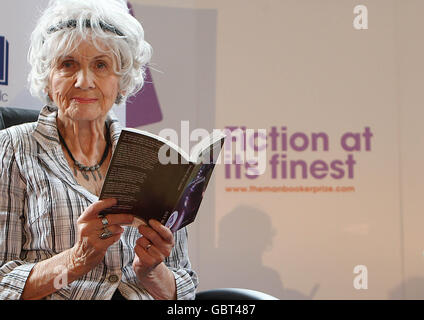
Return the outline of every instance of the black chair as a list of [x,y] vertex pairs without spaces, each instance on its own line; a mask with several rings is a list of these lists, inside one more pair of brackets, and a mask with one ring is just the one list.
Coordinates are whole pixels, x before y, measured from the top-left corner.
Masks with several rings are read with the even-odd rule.
[[219,288],[217,289],[213,289],[201,291],[197,293],[195,299],[198,300],[280,300],[275,297],[259,291],[241,288]]
[[37,121],[39,114],[40,110],[29,109],[10,107],[0,107],[0,130],[16,125],[24,123]]

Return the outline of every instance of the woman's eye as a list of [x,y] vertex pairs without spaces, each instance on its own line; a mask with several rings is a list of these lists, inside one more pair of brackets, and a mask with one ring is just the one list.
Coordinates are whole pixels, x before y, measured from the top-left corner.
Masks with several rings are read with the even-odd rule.
[[74,67],[75,63],[74,61],[68,60],[63,62],[62,63],[62,67],[66,69],[70,69],[70,68]]
[[96,64],[96,68],[102,70],[107,68],[107,67],[106,63],[102,62],[97,62]]

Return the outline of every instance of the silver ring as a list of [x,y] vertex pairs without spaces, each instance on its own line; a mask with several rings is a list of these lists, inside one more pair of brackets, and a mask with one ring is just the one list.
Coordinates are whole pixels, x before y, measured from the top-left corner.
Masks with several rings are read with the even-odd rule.
[[105,227],[99,237],[101,239],[106,239],[111,237],[112,235],[113,237],[113,233]]
[[149,250],[152,246],[153,245],[149,243],[146,247],[145,251],[146,249],[146,251]]
[[109,224],[108,220],[105,216],[101,218],[101,221],[103,226],[107,226]]

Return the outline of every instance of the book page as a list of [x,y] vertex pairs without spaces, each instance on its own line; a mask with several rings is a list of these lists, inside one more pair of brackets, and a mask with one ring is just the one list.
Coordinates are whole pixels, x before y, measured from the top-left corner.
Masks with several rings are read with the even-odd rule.
[[171,141],[164,138],[158,135],[156,135],[147,131],[140,130],[132,128],[125,128],[123,130],[132,132],[150,137],[163,143],[174,149],[176,151],[188,161],[190,160],[190,158],[189,154],[176,144]]
[[213,162],[216,163],[217,158],[224,142],[226,135],[222,131],[218,130],[214,130],[210,135],[203,139],[196,145],[192,149],[190,155],[190,160],[195,163],[199,163],[203,161],[208,161],[209,157],[205,158],[205,154],[211,151],[207,151],[212,145],[213,152],[211,160],[213,159]]

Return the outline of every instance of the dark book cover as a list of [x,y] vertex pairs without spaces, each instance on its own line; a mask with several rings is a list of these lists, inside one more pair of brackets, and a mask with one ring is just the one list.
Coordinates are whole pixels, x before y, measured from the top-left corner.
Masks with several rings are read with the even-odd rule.
[[225,135],[221,133],[210,135],[193,148],[191,157],[177,146],[165,139],[143,131],[132,129],[123,129],[112,157],[99,199],[114,198],[118,200],[117,205],[103,211],[102,214],[117,213],[128,213],[133,214],[140,220],[145,223],[152,218],[157,220],[168,227],[174,232],[194,221],[201,203],[202,199],[225,139]]

